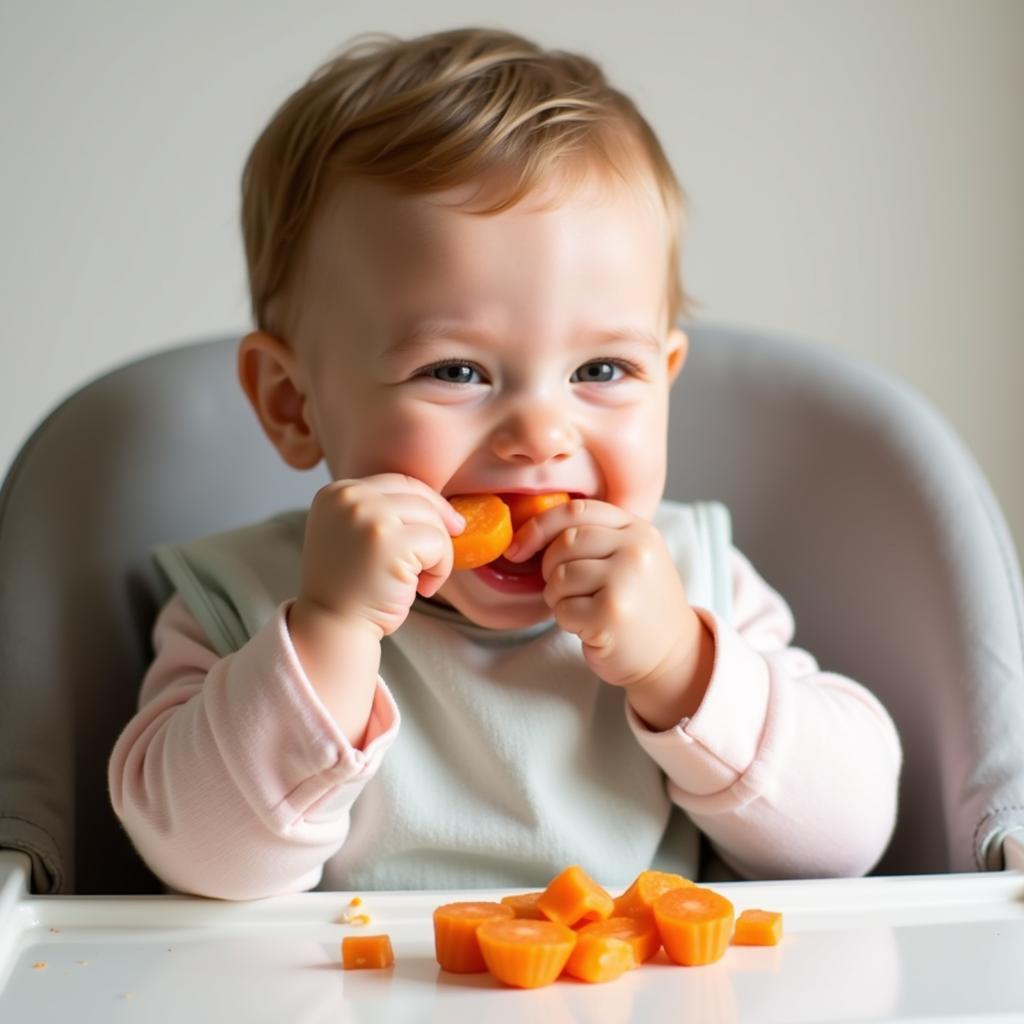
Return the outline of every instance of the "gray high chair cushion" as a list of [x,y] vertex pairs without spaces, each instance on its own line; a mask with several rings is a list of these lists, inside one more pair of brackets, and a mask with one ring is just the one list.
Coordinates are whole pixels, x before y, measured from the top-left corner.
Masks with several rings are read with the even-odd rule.
[[33,859],[33,887],[39,892],[160,892],[160,887],[135,852],[110,807],[105,773],[108,757],[119,732],[136,709],[139,684],[152,653],[149,634],[163,585],[149,560],[149,549],[160,540],[187,539],[307,502],[326,475],[291,472],[265,439],[236,379],[237,337],[169,349],[111,372],[74,393],[35,430],[10,469],[0,499],[0,844],[27,851]]
[[[878,694],[902,732],[905,760],[898,827],[878,873],[935,872],[1001,867],[1000,836],[1024,825],[1024,634],[1019,566],[1001,514],[975,462],[940,417],[914,393],[874,370],[810,346],[751,332],[692,326],[691,355],[673,396],[668,493],[675,498],[723,500],[732,510],[737,544],[794,609],[798,643],[814,653],[823,667],[851,675]],[[263,437],[236,383],[234,337],[163,351],[106,375],[73,395],[45,420],[22,449],[0,494],[0,845],[30,853],[36,891],[96,893],[160,891],[110,810],[104,771],[114,740],[135,709],[139,684],[151,654],[149,634],[161,589],[147,555],[156,542],[194,537],[307,503],[326,475],[289,471]]]

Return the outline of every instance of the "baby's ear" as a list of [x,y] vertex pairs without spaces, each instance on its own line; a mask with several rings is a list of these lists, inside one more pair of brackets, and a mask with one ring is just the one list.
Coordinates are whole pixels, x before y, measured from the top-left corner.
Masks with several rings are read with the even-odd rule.
[[670,385],[674,382],[685,363],[689,347],[689,338],[680,328],[673,328],[669,333],[667,341],[666,353],[668,376],[668,380]]
[[308,403],[295,355],[284,342],[264,331],[256,331],[245,336],[240,343],[237,367],[241,385],[255,411],[263,429],[286,463],[297,469],[310,469],[319,464],[323,455],[315,429],[308,414]]

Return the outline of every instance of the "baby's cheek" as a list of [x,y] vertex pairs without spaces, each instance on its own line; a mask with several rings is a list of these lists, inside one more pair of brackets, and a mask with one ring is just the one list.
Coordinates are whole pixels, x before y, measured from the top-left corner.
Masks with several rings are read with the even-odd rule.
[[421,480],[439,491],[457,468],[460,451],[458,440],[436,426],[418,419],[400,416],[383,418],[367,424],[358,452],[353,450],[353,462],[359,469],[354,475],[363,476],[386,472],[406,474]]
[[644,421],[626,427],[594,453],[599,462],[606,489],[606,500],[634,514],[648,519],[653,516],[663,492],[666,472],[666,451],[664,434],[653,424]]

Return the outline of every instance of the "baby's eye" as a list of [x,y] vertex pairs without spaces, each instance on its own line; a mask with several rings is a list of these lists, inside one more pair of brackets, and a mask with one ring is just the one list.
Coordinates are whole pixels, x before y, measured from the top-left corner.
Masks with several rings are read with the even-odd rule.
[[448,384],[464,385],[482,383],[482,377],[479,370],[471,364],[463,362],[453,361],[451,362],[440,363],[424,368],[423,374]]
[[584,364],[575,371],[571,378],[571,382],[603,383],[617,381],[624,373],[624,367],[619,363],[606,360],[596,360]]

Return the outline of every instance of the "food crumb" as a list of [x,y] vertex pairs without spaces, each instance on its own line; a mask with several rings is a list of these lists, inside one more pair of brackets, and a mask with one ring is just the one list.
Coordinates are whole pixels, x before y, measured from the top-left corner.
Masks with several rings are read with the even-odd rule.
[[60,933],[61,929],[57,927],[52,927],[49,929],[51,933]]
[[349,902],[349,906],[356,907],[361,906],[363,902],[361,897],[355,895]]
[[80,965],[88,965],[89,961],[87,960],[77,960],[76,963]]
[[364,926],[371,922],[371,918],[368,914],[360,913],[358,914],[346,914],[342,922],[348,924],[355,926]]
[[45,969],[47,966],[46,962],[34,962],[32,968],[38,970]]

